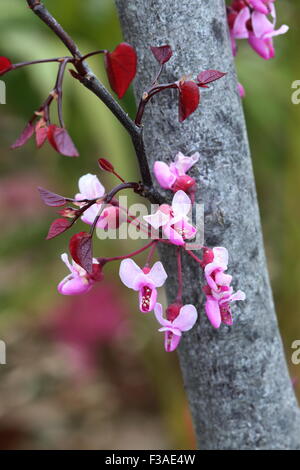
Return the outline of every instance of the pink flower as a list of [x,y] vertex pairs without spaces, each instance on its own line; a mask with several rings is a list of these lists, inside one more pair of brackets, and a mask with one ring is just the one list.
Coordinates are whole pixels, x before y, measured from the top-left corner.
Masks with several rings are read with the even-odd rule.
[[[103,197],[105,193],[105,188],[100,182],[96,175],[93,175],[88,173],[79,178],[78,186],[80,192],[75,195],[75,200],[81,200],[85,199],[90,200]],[[95,218],[98,214],[102,204],[100,202],[94,204],[89,208],[85,211],[81,218],[83,222],[92,225]]]
[[198,152],[195,153],[189,157],[184,155],[180,151],[176,156],[174,161],[168,165],[161,161],[156,161],[154,165],[154,173],[158,182],[162,188],[166,189],[170,189],[175,192],[179,189],[181,189],[188,193],[195,184],[195,179],[185,174],[198,160],[200,156]]
[[161,262],[156,262],[151,269],[148,267],[141,268],[131,259],[129,258],[121,261],[119,273],[121,280],[127,287],[139,292],[139,300],[140,312],[147,313],[153,310],[155,304],[157,299],[157,292],[156,288],[162,286],[167,278],[167,274]]
[[249,36],[248,41],[250,45],[260,56],[266,60],[273,58],[275,56],[275,52],[273,44],[273,37],[278,35],[285,34],[289,29],[287,25],[282,25],[279,29],[275,30],[276,16],[274,5],[272,5],[271,10],[271,14],[273,18],[273,23],[268,19],[266,15],[258,11],[254,11],[251,17],[252,31],[249,31]]
[[[126,219],[117,206],[109,204],[104,206],[101,201],[95,203],[85,211],[81,218],[83,222],[92,225],[102,207],[102,211],[96,225],[97,228],[108,229],[116,229]],[[75,200],[81,200],[85,199],[90,200],[98,198],[100,199],[105,193],[105,189],[96,175],[86,174],[79,178],[79,189],[80,193],[76,193]]]
[[194,237],[197,231],[198,230],[188,222],[188,215],[191,209],[192,204],[190,199],[184,191],[180,190],[175,193],[172,201],[172,205],[170,206],[166,204],[161,205],[155,214],[148,215],[143,217],[153,228],[157,230],[161,227],[165,236],[175,245],[184,245],[186,240]]
[[[282,25],[279,29],[275,30],[276,20],[276,11],[273,2],[269,0],[270,1],[251,0],[251,5],[254,9],[252,12],[245,2],[234,2],[228,11],[228,20],[232,43],[233,54],[236,55],[236,45],[235,40],[240,39],[247,38],[250,45],[260,56],[266,60],[273,58],[275,54],[272,37],[279,35],[284,34],[290,29],[286,25]],[[273,22],[268,19],[268,15],[272,17]],[[243,3],[245,5],[242,9]]]
[[157,303],[154,308],[154,312],[157,320],[162,326],[159,330],[161,332],[165,332],[165,350],[168,352],[174,351],[177,347],[180,341],[183,332],[190,330],[196,322],[197,318],[197,313],[196,309],[193,305],[189,304],[182,306],[178,304],[174,304],[170,306],[167,310],[167,319],[164,318],[162,312],[162,305],[159,303]]
[[225,288],[224,291],[224,297],[219,299],[215,298],[213,290],[212,293],[214,295],[207,295],[205,306],[206,313],[210,322],[215,328],[219,328],[222,322],[227,325],[232,325],[233,323],[230,305],[231,302],[239,300],[245,300],[246,297],[244,293],[240,290],[235,293],[232,292],[232,288],[228,288],[227,293]]
[[63,279],[59,284],[57,288],[59,292],[64,295],[76,295],[88,292],[92,287],[96,280],[99,281],[103,278],[103,274],[101,270],[97,260],[93,257],[93,266],[94,270],[93,275],[89,275],[84,269],[72,260],[72,264],[69,263],[68,255],[65,253],[61,255],[62,262],[63,261],[70,271],[70,274]]
[[232,276],[225,273],[227,269],[228,259],[228,252],[226,248],[220,247],[216,247],[211,250],[206,249],[206,258],[209,262],[205,264],[204,272],[207,284],[203,289],[207,297],[205,307],[206,313],[211,323],[215,328],[219,328],[222,322],[228,325],[232,325],[232,318],[230,306],[230,303],[237,300],[243,300],[246,298],[244,293],[241,291],[233,292],[233,289],[230,285],[232,281]]
[[238,83],[238,91],[241,98],[244,98],[246,94],[245,91],[245,90],[242,84],[240,83]]

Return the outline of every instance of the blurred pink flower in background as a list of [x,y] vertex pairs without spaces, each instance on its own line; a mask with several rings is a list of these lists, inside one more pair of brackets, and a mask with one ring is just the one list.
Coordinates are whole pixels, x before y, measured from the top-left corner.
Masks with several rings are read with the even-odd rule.
[[54,339],[65,346],[75,367],[83,374],[91,372],[98,364],[99,358],[101,361],[101,348],[118,342],[123,343],[129,335],[130,329],[127,321],[128,317],[128,311],[124,303],[120,298],[120,293],[118,288],[111,282],[104,282],[85,295],[74,298],[68,297],[63,305],[57,309],[55,313],[51,312],[47,318],[46,328]]

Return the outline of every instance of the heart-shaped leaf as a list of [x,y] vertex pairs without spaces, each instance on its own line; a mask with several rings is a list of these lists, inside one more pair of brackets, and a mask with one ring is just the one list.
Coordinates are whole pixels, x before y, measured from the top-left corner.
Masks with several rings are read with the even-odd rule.
[[46,205],[53,207],[58,207],[63,206],[67,202],[65,198],[64,197],[50,191],[41,187],[37,187],[41,198]]
[[6,73],[7,72],[12,69],[12,64],[9,59],[3,56],[1,56],[0,59],[0,75],[2,75]]
[[200,96],[199,89],[196,83],[192,81],[180,81],[178,85],[179,91],[179,121],[182,122],[191,114],[196,110],[199,104],[200,100]]
[[70,220],[68,220],[63,218],[59,218],[54,220],[49,229],[48,235],[47,235],[46,239],[48,240],[53,238],[59,235],[67,230],[71,226],[70,224]]
[[36,144],[39,149],[44,143],[47,139],[48,133],[48,128],[46,127],[36,127],[35,134],[36,140]]
[[202,86],[217,80],[221,78],[227,74],[216,70],[207,70],[202,72],[197,76],[198,85],[201,86]]
[[162,45],[164,46],[154,47],[151,46],[151,50],[153,54],[156,59],[161,65],[169,61],[169,60],[172,56],[173,53],[171,47],[168,45]]
[[35,129],[32,123],[29,122],[24,129],[22,133],[14,143],[12,144],[10,148],[13,149],[14,149],[18,148],[22,146],[31,138],[33,134]]
[[137,62],[137,56],[134,48],[130,45],[124,42],[118,45],[113,52],[107,52],[105,55],[105,65],[109,81],[111,87],[115,92],[119,98],[123,97],[129,86],[136,74]]
[[61,128],[53,124],[48,127],[47,137],[50,143],[55,150],[59,153],[66,156],[73,157],[78,157],[79,155],[78,151],[75,146],[70,136],[65,128]]
[[71,255],[74,261],[86,270],[91,275],[93,271],[92,248],[92,235],[86,232],[81,232],[72,236],[69,243],[69,247]]

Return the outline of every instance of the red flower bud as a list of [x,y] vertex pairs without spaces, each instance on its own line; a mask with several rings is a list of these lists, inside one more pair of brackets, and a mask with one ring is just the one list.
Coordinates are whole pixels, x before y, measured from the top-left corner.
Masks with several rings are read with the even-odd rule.
[[171,322],[175,320],[179,314],[182,304],[178,303],[174,303],[169,305],[166,310],[166,314],[167,320],[171,321]]
[[214,257],[213,250],[206,247],[204,247],[203,250],[203,262],[204,266],[205,266],[210,263],[213,262]]
[[196,183],[195,179],[187,175],[182,175],[177,178],[173,186],[172,185],[172,190],[175,192],[179,190],[183,190],[184,192],[188,193],[191,189]]

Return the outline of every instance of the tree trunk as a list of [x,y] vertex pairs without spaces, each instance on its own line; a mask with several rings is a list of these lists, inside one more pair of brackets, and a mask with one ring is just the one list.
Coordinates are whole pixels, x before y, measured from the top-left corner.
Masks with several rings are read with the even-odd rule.
[[[144,89],[155,75],[157,64],[148,46],[170,44],[174,53],[162,77],[162,82],[173,81],[190,72],[194,78],[201,70],[214,69],[228,72],[227,76],[202,92],[200,108],[182,124],[178,123],[176,92],[169,91],[162,92],[147,108],[144,120],[144,137],[150,168],[157,159],[169,162],[179,150],[187,155],[199,150],[201,157],[197,167],[191,173],[197,180],[198,188],[197,201],[205,204],[205,244],[209,246],[225,246],[229,252],[229,272],[234,276],[235,286],[245,291],[247,300],[233,305],[234,326],[222,326],[216,331],[206,319],[201,288],[203,281],[195,262],[185,256],[184,281],[184,302],[197,304],[200,318],[192,331],[184,334],[179,350],[180,363],[200,449],[289,449],[300,448],[300,419],[297,404],[288,373],[278,328],[267,270],[253,174],[243,113],[237,90],[237,83],[227,27],[224,0],[116,0],[125,40],[136,47],[139,58],[139,70],[135,85],[136,96],[140,97]],[[174,249],[165,246],[160,255],[169,275],[167,290],[169,302],[174,302],[177,285]]]

